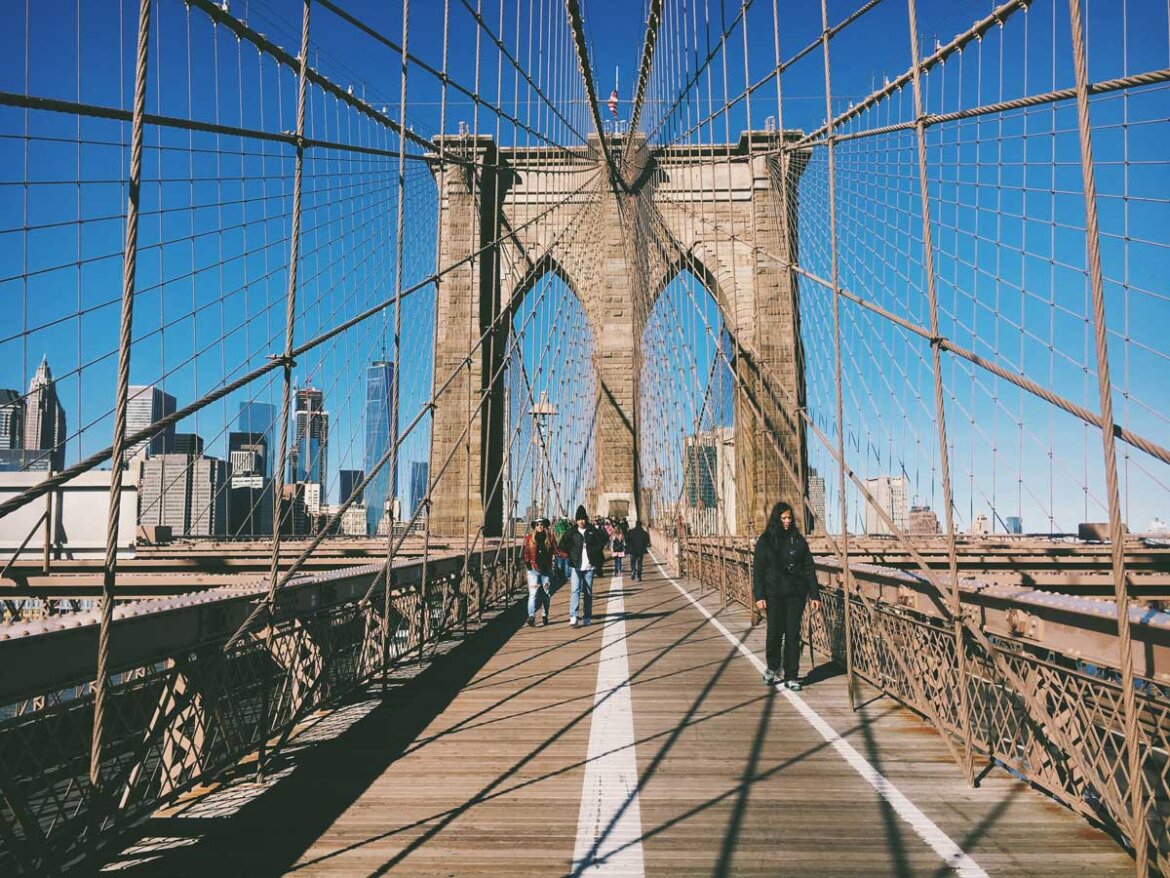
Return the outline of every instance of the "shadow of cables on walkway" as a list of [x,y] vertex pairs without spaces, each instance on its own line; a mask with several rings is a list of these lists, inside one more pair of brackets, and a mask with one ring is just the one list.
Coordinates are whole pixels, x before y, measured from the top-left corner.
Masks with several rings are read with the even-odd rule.
[[297,749],[298,739],[294,739],[282,764],[272,765],[272,780],[252,796],[242,795],[243,805],[220,816],[203,817],[195,807],[190,817],[181,808],[175,816],[151,818],[134,828],[128,849],[109,861],[137,878],[207,875],[275,876],[285,874],[324,831],[353,804],[386,769],[406,752],[424,730],[438,716],[524,623],[524,605],[518,603],[500,613],[454,648],[438,656],[418,674],[392,687],[380,701],[376,693],[365,698],[370,711],[334,738]]

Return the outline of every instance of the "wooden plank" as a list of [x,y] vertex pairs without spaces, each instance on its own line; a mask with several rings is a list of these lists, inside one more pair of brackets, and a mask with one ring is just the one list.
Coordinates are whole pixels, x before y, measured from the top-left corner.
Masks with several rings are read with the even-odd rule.
[[[554,594],[552,626],[523,627],[523,608],[515,607],[426,669],[397,680],[385,700],[374,697],[336,715],[334,731],[301,736],[325,739],[288,752],[288,774],[261,790],[235,783],[146,823],[142,836],[171,839],[166,849],[126,854],[134,875],[285,874],[320,876],[430,875],[511,876],[565,875],[573,857],[604,619],[600,611],[591,628],[567,627],[567,587]],[[754,667],[649,563],[645,582],[624,584],[625,617],[646,875],[925,876],[948,874],[939,857],[799,713],[786,696],[763,685]],[[857,712],[850,711],[843,676],[823,666],[801,697],[990,875],[1131,875],[1132,863],[1111,839],[1003,772],[994,772],[976,789],[968,789],[939,737],[913,714],[876,695]],[[764,631],[736,607],[721,612],[715,595],[702,603],[753,650],[762,654]],[[603,611],[608,580],[597,581],[596,610]]]

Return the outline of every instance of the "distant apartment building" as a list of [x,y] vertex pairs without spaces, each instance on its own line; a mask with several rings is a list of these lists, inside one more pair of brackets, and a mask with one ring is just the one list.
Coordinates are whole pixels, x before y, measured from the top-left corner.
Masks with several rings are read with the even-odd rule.
[[139,492],[139,525],[168,525],[176,536],[217,536],[228,533],[229,515],[229,464],[225,461],[209,457],[193,457],[183,454],[163,454],[143,461]]
[[344,512],[340,524],[340,533],[345,536],[363,537],[367,536],[367,509],[363,503],[355,503]]
[[866,479],[866,488],[874,501],[866,503],[864,522],[866,535],[888,535],[894,533],[879,513],[879,509],[885,512],[898,532],[905,532],[909,526],[908,479],[904,476],[886,476]]
[[912,506],[909,511],[908,524],[908,532],[912,534],[935,535],[942,533],[937,514],[929,506]]
[[1007,516],[1004,521],[1007,533],[1015,535],[1021,535],[1023,531],[1022,517],[1018,516]]
[[[153,385],[130,385],[128,391],[125,433],[127,437],[146,429],[152,424],[176,411],[176,398]],[[184,453],[174,447],[175,429],[173,424],[145,439],[125,448],[125,457],[127,461],[136,456],[145,454],[152,457],[168,453]]]
[[974,535],[984,535],[990,533],[990,524],[987,516],[983,513],[979,513],[975,516],[970,529],[970,533]]

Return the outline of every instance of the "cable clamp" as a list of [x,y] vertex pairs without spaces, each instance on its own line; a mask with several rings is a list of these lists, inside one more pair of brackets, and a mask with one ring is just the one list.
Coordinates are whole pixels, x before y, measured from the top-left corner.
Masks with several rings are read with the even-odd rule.
[[929,339],[930,347],[939,347],[943,346],[946,341],[946,338],[941,336],[931,336]]
[[287,368],[295,368],[297,364],[295,360],[292,356],[283,354],[268,354],[267,357],[270,361],[280,364]]

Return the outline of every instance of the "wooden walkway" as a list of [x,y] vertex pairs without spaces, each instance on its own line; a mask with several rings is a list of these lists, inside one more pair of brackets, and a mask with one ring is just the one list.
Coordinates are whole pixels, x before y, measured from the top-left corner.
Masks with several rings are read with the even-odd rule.
[[771,876],[1132,875],[1132,863],[1113,840],[1000,770],[992,772],[975,790],[967,787],[937,734],[915,716],[872,691],[856,713],[848,705],[844,676],[828,664],[811,669],[812,684],[798,695],[767,688],[748,653],[762,654],[763,627],[752,629],[741,607],[719,611],[717,599],[701,599],[714,622],[648,558],[644,582],[625,582],[607,607],[610,578],[596,582],[594,625],[574,630],[567,625],[567,586],[553,598],[553,625],[528,629],[522,607],[514,607],[421,670],[397,680],[385,699],[370,697],[328,715],[299,737],[264,787],[240,781],[193,799],[139,827],[137,841],[104,867],[137,876],[304,876],[751,875]]

